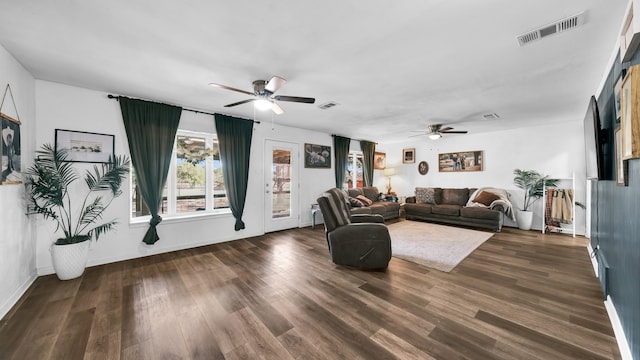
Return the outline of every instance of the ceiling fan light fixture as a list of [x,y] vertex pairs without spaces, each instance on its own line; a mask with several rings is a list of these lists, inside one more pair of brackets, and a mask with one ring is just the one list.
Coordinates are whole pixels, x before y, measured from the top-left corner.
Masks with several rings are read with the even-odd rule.
[[442,136],[441,134],[437,133],[432,133],[434,134],[429,134],[428,137],[432,140],[437,140],[441,138]]
[[263,111],[268,110],[272,108],[272,102],[268,100],[264,99],[259,99],[254,102],[254,104],[255,108]]

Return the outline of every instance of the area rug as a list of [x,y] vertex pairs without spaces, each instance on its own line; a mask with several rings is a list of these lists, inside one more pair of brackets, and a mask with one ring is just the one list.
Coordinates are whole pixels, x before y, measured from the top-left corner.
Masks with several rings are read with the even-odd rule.
[[393,256],[445,272],[449,272],[484,242],[493,236],[493,233],[416,221],[402,221],[388,225],[391,238]]

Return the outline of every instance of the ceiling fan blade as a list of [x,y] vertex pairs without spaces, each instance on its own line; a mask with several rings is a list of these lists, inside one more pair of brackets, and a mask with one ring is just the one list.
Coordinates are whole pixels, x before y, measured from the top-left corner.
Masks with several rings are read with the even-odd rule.
[[438,131],[442,132],[446,132],[450,130],[453,130],[453,128],[449,127],[442,127],[441,129],[440,127]]
[[249,95],[256,95],[252,92],[250,92],[243,90],[235,88],[220,84],[215,83],[211,83],[208,85],[225,89],[242,93]]
[[274,93],[281,87],[286,83],[286,80],[282,78],[275,76],[273,76],[267,83],[265,86],[265,90],[270,91],[268,92]]
[[315,102],[315,98],[300,97],[290,96],[286,96],[278,95],[280,96],[276,96],[272,97],[276,100],[281,101],[295,102],[304,103],[308,103],[312,104]]
[[408,137],[412,137],[423,136],[428,135],[427,133],[423,133],[421,134],[411,135]]
[[440,133],[445,134],[465,134],[469,132],[467,131],[440,131]]
[[273,102],[272,105],[272,110],[275,114],[279,115],[284,113],[284,111],[277,103]]
[[258,100],[256,99],[249,99],[245,100],[230,104],[223,106],[226,107],[231,107],[247,103],[252,102]]

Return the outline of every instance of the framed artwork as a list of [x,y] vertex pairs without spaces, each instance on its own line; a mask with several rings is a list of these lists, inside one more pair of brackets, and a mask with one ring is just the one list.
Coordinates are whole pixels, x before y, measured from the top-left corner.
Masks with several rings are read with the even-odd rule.
[[418,165],[418,171],[421,175],[425,175],[428,173],[429,167],[427,162],[425,161],[421,161]]
[[374,155],[374,169],[380,170],[385,169],[386,165],[386,153],[380,152],[375,152]]
[[617,128],[615,131],[614,141],[615,139],[615,153],[616,175],[616,185],[621,186],[628,186],[628,161],[623,159],[622,154],[622,133],[620,128]]
[[640,66],[636,65],[630,67],[622,82],[620,93],[621,118],[620,127],[622,132],[621,137],[622,159],[626,160],[640,157],[640,115],[637,110],[640,105],[637,92],[640,91]]
[[483,151],[463,151],[465,152],[443,153],[438,155],[438,164],[439,172],[460,172],[483,171]]
[[68,162],[105,163],[109,161],[109,157],[114,155],[114,143],[115,139],[114,135],[78,131],[58,129],[55,130],[55,150],[64,148],[69,150]]
[[0,146],[1,171],[0,180],[0,184],[18,184],[22,182],[21,171],[21,144],[20,121],[2,113],[0,113],[0,122],[2,134],[2,146]]
[[409,149],[403,149],[403,163],[415,163],[415,148],[411,148]]
[[313,144],[308,144],[306,142],[304,146],[305,150],[305,168],[331,168],[331,147],[329,146]]
[[623,77],[621,75],[616,82],[614,86],[614,97],[615,101],[614,105],[615,109],[615,114],[617,122],[620,122],[621,112],[620,94],[622,86],[622,81]]

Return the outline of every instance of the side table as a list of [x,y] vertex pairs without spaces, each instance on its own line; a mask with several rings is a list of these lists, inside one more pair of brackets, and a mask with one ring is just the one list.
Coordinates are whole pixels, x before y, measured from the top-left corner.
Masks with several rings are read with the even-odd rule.
[[320,211],[319,205],[317,203],[315,204],[311,204],[311,215],[312,229],[315,229],[315,219],[316,213]]

